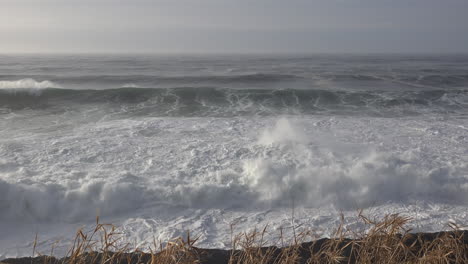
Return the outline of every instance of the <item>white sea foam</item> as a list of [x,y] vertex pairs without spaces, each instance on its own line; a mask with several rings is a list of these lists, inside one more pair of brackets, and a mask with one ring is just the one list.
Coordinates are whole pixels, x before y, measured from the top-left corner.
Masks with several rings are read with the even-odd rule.
[[[346,127],[353,124],[342,120],[334,125],[333,120],[296,124],[284,118],[263,128],[251,122],[234,123],[230,120],[186,120],[125,121],[109,122],[76,130],[74,137],[56,138],[49,142],[38,145],[34,138],[24,138],[19,142],[3,142],[1,168],[5,179],[2,183],[2,200],[16,201],[21,204],[10,207],[10,217],[20,217],[27,215],[40,219],[53,212],[64,219],[76,219],[88,212],[92,215],[98,207],[107,215],[132,209],[133,205],[126,206],[111,194],[118,193],[123,197],[127,193],[139,193],[132,199],[124,199],[132,204],[143,204],[156,202],[203,208],[222,207],[245,203],[256,205],[267,202],[280,204],[292,196],[306,206],[319,206],[331,203],[346,210],[354,206],[364,207],[389,201],[402,202],[414,199],[421,199],[439,202],[463,203],[467,200],[464,194],[466,165],[461,147],[453,145],[451,152],[445,152],[450,158],[437,153],[437,158],[427,157],[427,151],[419,141],[411,148],[404,148],[403,142],[394,145],[384,142],[391,139],[382,138],[379,144],[364,144],[350,141],[357,141],[359,136],[374,136],[364,127],[355,127],[356,132],[337,135],[330,133],[335,129],[341,133],[345,132],[340,126]],[[419,131],[428,139],[440,136],[440,128],[432,126]],[[241,139],[236,134],[246,134],[250,126],[260,136]],[[454,139],[462,140],[464,131],[457,126],[452,129]],[[430,152],[434,154],[439,143],[433,141]],[[35,173],[40,181],[31,182],[29,175]],[[222,141],[222,130],[230,137],[228,141]],[[41,200],[51,200],[45,208],[39,204]],[[212,140],[223,147],[213,149]],[[198,136],[199,140],[194,140],[184,134]],[[218,136],[209,139],[205,133]],[[228,128],[221,127],[226,121]],[[42,208],[37,211],[30,208]]]

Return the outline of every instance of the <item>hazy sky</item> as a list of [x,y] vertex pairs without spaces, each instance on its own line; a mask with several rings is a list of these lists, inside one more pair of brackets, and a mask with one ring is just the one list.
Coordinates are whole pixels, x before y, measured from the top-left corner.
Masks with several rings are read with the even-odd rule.
[[196,53],[215,52],[239,53],[250,52],[338,52],[342,53],[357,52],[443,52],[468,52],[468,0],[0,0],[0,53],[17,52],[172,52]]

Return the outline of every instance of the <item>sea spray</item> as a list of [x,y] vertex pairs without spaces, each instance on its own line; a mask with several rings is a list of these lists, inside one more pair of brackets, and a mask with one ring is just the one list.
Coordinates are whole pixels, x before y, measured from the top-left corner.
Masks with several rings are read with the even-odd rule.
[[[318,136],[311,133],[308,138],[303,132],[305,129],[292,124],[286,119],[282,118],[276,122],[273,128],[265,130],[260,137],[258,143],[265,146],[257,158],[244,162],[244,181],[253,190],[259,193],[261,199],[281,205],[285,205],[291,196],[301,204],[314,207],[332,204],[341,209],[363,208],[390,202],[409,202],[413,200],[430,200],[436,202],[450,201],[460,204],[468,203],[468,179],[462,177],[462,171],[466,170],[466,166],[455,168],[449,163],[439,169],[421,167],[421,161],[424,155],[419,149],[405,151],[400,154],[389,154],[375,146],[355,145],[351,148],[348,143],[331,143],[329,135]],[[448,180],[458,178],[458,183]]]

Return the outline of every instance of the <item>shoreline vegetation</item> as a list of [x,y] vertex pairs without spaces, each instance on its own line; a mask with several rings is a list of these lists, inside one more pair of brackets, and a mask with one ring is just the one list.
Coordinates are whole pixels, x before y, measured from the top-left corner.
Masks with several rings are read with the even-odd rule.
[[313,239],[311,232],[297,232],[293,227],[293,236],[291,241],[287,242],[281,229],[278,241],[269,241],[265,238],[269,228],[232,235],[231,249],[203,249],[196,246],[197,240],[188,233],[185,238],[178,238],[159,244],[154,242],[149,252],[144,252],[138,249],[132,249],[122,241],[126,240],[114,225],[107,224],[101,224],[97,218],[96,227],[88,233],[78,229],[73,245],[69,250],[66,257],[59,259],[52,256],[40,255],[33,247],[33,257],[15,258],[0,260],[0,264],[113,264],[187,264],[191,263],[210,264],[275,264],[354,263],[468,263],[468,231],[462,229],[454,224],[449,224],[451,231],[431,233],[413,233],[406,227],[412,219],[398,214],[388,215],[378,220],[368,218],[360,212],[358,217],[367,228],[363,231],[346,229],[341,224],[330,238]]

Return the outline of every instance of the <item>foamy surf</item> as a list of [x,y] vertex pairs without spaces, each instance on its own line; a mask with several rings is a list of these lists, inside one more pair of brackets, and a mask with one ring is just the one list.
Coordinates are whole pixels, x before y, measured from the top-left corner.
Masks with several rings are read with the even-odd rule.
[[[429,61],[438,74],[424,72],[419,62],[392,59],[383,64],[364,59],[360,65],[356,60],[314,58],[310,59],[230,60],[154,61],[142,64],[139,58],[114,62],[98,57],[86,59],[86,68],[72,58],[43,60],[49,67],[31,65],[32,73],[7,71],[13,75],[0,76],[0,150],[0,256],[22,256],[31,254],[34,237],[38,234],[37,250],[48,253],[54,241],[61,240],[56,253],[64,252],[78,226],[93,225],[98,214],[103,222],[117,224],[131,242],[141,248],[157,239],[164,241],[183,234],[187,230],[200,236],[199,247],[230,247],[230,225],[235,226],[235,233],[254,227],[262,228],[267,224],[275,230],[291,228],[291,223],[316,230],[319,236],[330,234],[339,222],[340,211],[344,213],[347,225],[355,225],[356,209],[364,209],[370,217],[399,212],[412,217],[419,223],[411,228],[418,231],[438,231],[447,229],[447,222],[466,223],[468,198],[467,122],[467,63],[448,59]],[[67,89],[48,89],[59,84]],[[40,97],[27,90],[41,91]],[[148,65],[134,69],[128,65]]]
[[[308,213],[331,217],[345,210],[350,220],[357,209],[365,209],[382,213],[403,212],[418,217],[405,209],[408,204],[421,211],[427,206],[442,208],[425,214],[425,231],[437,230],[448,217],[461,221],[465,215],[456,208],[468,202],[466,182],[467,162],[463,155],[465,142],[463,138],[465,131],[456,124],[420,119],[416,124],[411,120],[401,120],[397,127],[387,119],[305,118],[285,117],[280,119],[171,118],[167,119],[149,118],[138,120],[116,120],[87,125],[74,130],[73,140],[66,135],[47,139],[40,135],[23,138],[21,142],[2,143],[2,175],[0,199],[9,202],[1,206],[3,223],[19,222],[48,224],[67,223],[73,227],[80,223],[91,223],[98,212],[101,217],[129,229],[129,237],[143,244],[150,241],[144,226],[150,225],[159,239],[167,239],[182,232],[185,228],[203,233],[216,228],[217,237],[201,237],[200,246],[228,246],[229,222],[244,219],[238,229],[250,227],[248,223],[260,226],[272,223],[279,227],[290,213],[292,203],[303,214],[301,220],[312,225],[320,220],[307,220]],[[449,135],[456,141],[448,145],[439,138],[440,132]],[[29,179],[31,172],[38,175],[32,185]],[[427,155],[441,150],[436,159]],[[279,218],[263,218],[260,214],[268,214]],[[335,221],[325,225],[325,230],[331,229]],[[182,229],[177,229],[173,222],[177,221]],[[223,147],[213,149],[212,143]],[[367,126],[373,121],[372,130]],[[76,168],[69,172],[70,165]],[[87,170],[78,170],[83,165]]]

